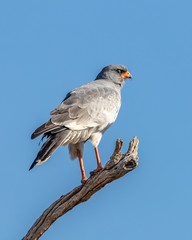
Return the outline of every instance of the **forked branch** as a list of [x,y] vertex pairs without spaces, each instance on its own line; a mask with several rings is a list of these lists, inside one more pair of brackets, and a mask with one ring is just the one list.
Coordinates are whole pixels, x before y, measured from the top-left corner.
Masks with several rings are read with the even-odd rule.
[[117,139],[115,149],[110,159],[106,164],[104,168],[94,176],[90,176],[86,183],[77,187],[67,194],[62,196],[47,208],[43,213],[36,221],[22,240],[35,240],[39,239],[46,230],[60,217],[77,205],[90,199],[92,195],[109,183],[123,176],[129,172],[135,169],[138,165],[138,145],[139,141],[135,136],[134,139],[130,142],[128,151],[125,154],[121,154],[122,147],[123,143],[121,139]]

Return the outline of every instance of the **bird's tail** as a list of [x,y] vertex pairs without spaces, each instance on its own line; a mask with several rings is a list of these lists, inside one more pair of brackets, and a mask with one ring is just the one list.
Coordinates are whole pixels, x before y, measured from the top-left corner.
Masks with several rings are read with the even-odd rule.
[[48,159],[57,148],[64,143],[66,139],[69,134],[69,132],[70,131],[66,130],[65,131],[55,134],[49,136],[47,141],[43,144],[39,152],[38,153],[36,158],[32,164],[29,169],[30,170],[36,165],[40,165],[44,162],[48,160]]

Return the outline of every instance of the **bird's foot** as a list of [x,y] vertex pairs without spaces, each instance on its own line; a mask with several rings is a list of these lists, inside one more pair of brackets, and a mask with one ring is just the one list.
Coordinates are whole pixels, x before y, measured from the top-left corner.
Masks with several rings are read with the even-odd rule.
[[93,176],[97,174],[97,173],[103,169],[102,165],[98,165],[100,166],[96,166],[98,167],[94,170],[90,172],[90,175]]
[[86,183],[87,179],[85,176],[83,179],[82,177],[81,183],[84,184]]

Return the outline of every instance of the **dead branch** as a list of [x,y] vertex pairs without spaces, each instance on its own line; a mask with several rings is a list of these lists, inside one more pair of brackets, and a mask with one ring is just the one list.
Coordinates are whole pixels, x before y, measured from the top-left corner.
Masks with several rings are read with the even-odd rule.
[[77,205],[90,199],[92,195],[109,183],[123,176],[129,172],[135,169],[138,165],[138,156],[137,154],[139,141],[135,136],[134,139],[130,142],[128,151],[124,154],[121,154],[122,147],[123,143],[121,139],[117,139],[115,149],[110,159],[106,164],[104,168],[94,176],[90,176],[86,183],[77,187],[67,194],[62,196],[47,208],[43,213],[36,221],[22,240],[35,240],[39,239],[46,230],[60,217]]

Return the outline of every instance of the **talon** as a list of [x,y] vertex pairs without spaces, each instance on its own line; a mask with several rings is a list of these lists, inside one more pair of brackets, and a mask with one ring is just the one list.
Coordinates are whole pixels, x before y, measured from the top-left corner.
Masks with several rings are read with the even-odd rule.
[[83,185],[87,182],[87,178],[83,179],[82,178],[81,182]]
[[95,175],[94,171],[91,171],[90,174],[90,176],[94,176]]
[[97,174],[97,173],[103,169],[102,165],[99,165],[96,169],[90,172],[90,175],[93,176]]

